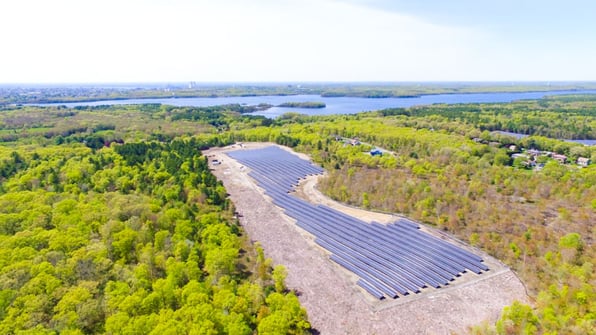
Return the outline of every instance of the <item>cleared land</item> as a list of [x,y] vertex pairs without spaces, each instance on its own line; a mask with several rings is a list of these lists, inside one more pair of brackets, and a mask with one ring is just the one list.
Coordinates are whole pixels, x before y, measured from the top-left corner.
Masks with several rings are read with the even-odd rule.
[[[425,289],[422,293],[411,295],[394,300],[378,301],[355,285],[356,277],[351,273],[330,260],[326,251],[314,243],[313,236],[296,226],[291,218],[285,215],[279,207],[275,206],[247,174],[249,170],[225,154],[229,151],[256,148],[275,144],[267,143],[249,143],[244,145],[210,149],[204,153],[212,160],[218,160],[221,164],[212,166],[214,174],[223,182],[240,215],[240,221],[252,241],[260,241],[267,255],[276,263],[285,265],[288,270],[287,286],[300,293],[300,301],[307,310],[313,327],[323,334],[432,334],[467,333],[468,327],[486,320],[495,321],[503,307],[515,300],[527,301],[523,285],[511,271],[496,260],[428,227],[423,228],[433,234],[481,255],[491,270],[487,274],[478,275],[471,273],[464,274],[448,287],[439,289]],[[366,211],[338,204],[316,190],[316,179],[310,177],[296,192],[312,203],[323,203],[366,221],[390,222],[394,216]]]

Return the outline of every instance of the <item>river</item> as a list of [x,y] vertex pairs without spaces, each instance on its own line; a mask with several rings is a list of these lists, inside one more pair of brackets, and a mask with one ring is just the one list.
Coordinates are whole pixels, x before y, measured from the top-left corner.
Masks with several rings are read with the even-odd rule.
[[145,104],[154,103],[178,106],[194,106],[199,107],[230,104],[236,104],[257,105],[261,103],[265,103],[276,106],[286,102],[307,102],[312,101],[325,103],[327,107],[314,109],[302,108],[291,108],[273,107],[264,111],[255,112],[254,114],[274,118],[288,112],[296,112],[309,115],[349,114],[390,108],[409,107],[418,105],[472,103],[505,103],[518,100],[539,99],[551,95],[578,94],[596,94],[596,90],[586,90],[582,91],[560,91],[538,92],[492,93],[469,93],[424,95],[416,97],[373,98],[351,97],[323,97],[316,95],[268,96],[202,98],[173,98],[139,99],[109,100],[85,102],[41,104],[46,106],[51,105],[64,105],[69,107],[82,106],[114,105],[127,104]]
[[[519,139],[524,138],[530,136],[526,134],[524,134],[505,131],[495,131],[495,133],[498,133],[504,135],[513,137]],[[596,140],[591,140],[571,139],[564,139],[563,141],[578,143],[590,146],[596,145]]]

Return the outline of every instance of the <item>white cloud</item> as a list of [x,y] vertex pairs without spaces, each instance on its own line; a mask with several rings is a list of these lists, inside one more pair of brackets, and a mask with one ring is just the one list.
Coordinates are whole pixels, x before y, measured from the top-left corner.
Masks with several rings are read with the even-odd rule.
[[0,22],[5,47],[0,56],[0,82],[90,82],[145,81],[356,81],[383,80],[387,81],[432,80],[506,80],[507,75],[524,72],[528,77],[537,73],[533,66],[523,71],[529,60],[524,56],[518,58],[511,46],[496,40],[494,36],[486,32],[474,32],[468,29],[430,23],[418,18],[359,5],[329,0],[277,0],[245,1],[239,0],[199,1],[185,0],[106,0],[102,1],[60,0],[4,1],[0,6],[3,16]]

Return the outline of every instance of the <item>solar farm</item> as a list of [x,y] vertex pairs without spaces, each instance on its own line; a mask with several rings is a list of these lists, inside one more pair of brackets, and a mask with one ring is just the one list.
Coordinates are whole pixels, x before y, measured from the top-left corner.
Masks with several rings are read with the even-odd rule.
[[316,243],[330,253],[330,259],[358,277],[357,285],[378,299],[394,299],[410,294],[418,293],[425,288],[443,288],[466,271],[481,274],[489,270],[481,257],[425,232],[421,230],[418,224],[403,217],[387,225],[374,222],[370,223],[361,220],[324,205],[315,205],[292,194],[299,181],[308,176],[324,173],[322,169],[301,158],[273,145],[260,149],[231,151],[228,155],[251,170],[249,174],[273,201],[278,206],[284,210],[285,214],[294,219],[297,225],[314,236]]

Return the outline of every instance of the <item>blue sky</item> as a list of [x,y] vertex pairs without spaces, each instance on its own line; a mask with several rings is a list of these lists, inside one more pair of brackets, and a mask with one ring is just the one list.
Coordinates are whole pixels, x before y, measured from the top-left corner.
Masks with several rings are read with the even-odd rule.
[[547,40],[555,39],[564,42],[566,38],[582,37],[586,43],[591,40],[595,25],[594,18],[596,6],[593,1],[581,0],[562,1],[512,0],[486,1],[476,0],[434,1],[429,0],[413,1],[393,0],[395,1],[365,0],[354,0],[353,3],[413,15],[431,21],[448,25],[458,25],[464,27],[487,30],[515,40],[520,40],[537,38]]
[[163,82],[196,81],[200,82],[263,81],[546,81],[596,80],[596,45],[594,41],[596,4],[581,0],[555,1],[517,0],[488,1],[320,0],[85,0],[15,0],[0,2],[0,31],[4,46],[0,56],[0,83],[92,82]]

